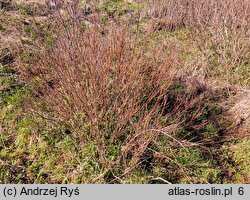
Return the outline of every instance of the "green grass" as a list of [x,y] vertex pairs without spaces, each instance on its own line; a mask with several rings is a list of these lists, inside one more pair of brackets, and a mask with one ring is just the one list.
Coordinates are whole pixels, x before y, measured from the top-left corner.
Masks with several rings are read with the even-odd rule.
[[[61,133],[59,129],[45,122],[40,121],[31,115],[23,114],[21,110],[22,105],[22,101],[25,97],[25,90],[22,88],[2,96],[1,111],[1,124],[10,128],[6,131],[1,131],[0,154],[0,183],[62,183],[90,183],[96,178],[98,182],[103,183],[110,180],[108,169],[103,168],[98,162],[98,158],[95,154],[95,145],[91,144],[87,145],[78,143],[74,138],[75,132],[70,135]],[[127,175],[120,180],[123,183],[149,183],[153,177],[160,177],[175,183],[209,183],[236,182],[244,182],[246,174],[249,174],[249,151],[250,145],[249,140],[240,141],[235,144],[227,143],[224,147],[225,151],[211,147],[216,152],[223,152],[222,156],[229,156],[231,162],[216,160],[216,155],[211,155],[208,159],[205,152],[199,147],[189,148],[177,148],[169,154],[169,150],[165,144],[169,144],[169,138],[163,138],[161,141],[160,151],[166,153],[173,161],[159,162],[155,156],[152,162],[153,168],[149,170],[138,166]],[[111,145],[106,153],[109,159],[114,160],[120,154],[119,145]],[[206,131],[216,135],[217,130],[213,125],[207,125]],[[227,170],[232,172],[234,176],[225,178],[222,165],[226,166]],[[182,167],[176,169],[176,163]],[[117,169],[114,173],[118,173],[122,169]],[[233,166],[231,159],[235,162]],[[102,177],[103,172],[106,176]]]

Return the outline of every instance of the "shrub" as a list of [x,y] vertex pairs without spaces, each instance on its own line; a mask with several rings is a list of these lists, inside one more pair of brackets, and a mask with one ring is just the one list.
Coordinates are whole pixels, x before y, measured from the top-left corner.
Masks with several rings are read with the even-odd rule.
[[153,29],[165,29],[172,30],[172,31],[181,27],[183,27],[186,25],[189,9],[189,5],[190,1],[188,0],[156,0],[158,1],[152,0],[147,0],[148,13],[147,13],[150,18],[153,19],[152,25]]
[[70,10],[73,15],[58,22],[57,40],[51,48],[46,47],[39,60],[34,62],[30,67],[20,63],[23,78],[31,87],[38,98],[33,103],[37,109],[32,111],[45,118],[65,127],[68,134],[73,132],[78,141],[88,144],[94,143],[98,153],[98,157],[103,165],[111,167],[121,161],[127,165],[135,164],[153,139],[161,133],[151,130],[163,127],[162,113],[161,106],[166,99],[176,69],[174,58],[163,53],[163,48],[159,47],[152,48],[147,45],[147,38],[140,39],[129,33],[129,25],[111,25],[108,30],[103,30],[98,20],[90,26],[83,28],[83,23],[77,16],[77,6],[73,5]]
[[246,79],[245,74],[249,74],[250,44],[250,33],[249,29],[250,25],[250,2],[246,0],[235,0],[217,1],[213,0],[205,1],[196,1],[191,2],[190,24],[194,33],[193,38],[199,48],[203,54],[207,61],[203,69],[207,74],[211,74],[212,69],[215,76],[221,76],[229,82],[245,84],[249,84],[249,80]]
[[192,40],[201,53],[201,66],[194,66],[193,69],[206,76],[209,75],[220,77],[230,83],[239,83],[242,85],[249,85],[249,77],[245,74],[249,74],[250,46],[250,33],[249,29],[250,25],[250,2],[247,0],[193,0],[189,1],[185,0],[162,0],[160,1],[147,1],[151,2],[149,11],[150,15],[153,19],[158,19],[153,23],[157,23],[155,26],[159,28],[157,24],[160,20],[160,28],[166,28],[169,30],[175,30],[176,28],[185,27],[187,31],[191,31]]

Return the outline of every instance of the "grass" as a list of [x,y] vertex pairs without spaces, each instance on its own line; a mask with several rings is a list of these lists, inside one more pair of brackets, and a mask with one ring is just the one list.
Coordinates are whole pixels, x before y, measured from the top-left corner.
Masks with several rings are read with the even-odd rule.
[[[113,19],[127,22],[132,31],[128,33],[130,40],[124,39],[128,45],[135,33],[137,34],[136,52],[144,52],[140,57],[148,57],[147,63],[151,63],[156,66],[160,66],[159,59],[156,50],[155,55],[150,52],[159,47],[171,61],[171,65],[177,72],[173,76],[169,85],[164,88],[167,94],[166,105],[156,103],[157,95],[145,104],[145,108],[130,118],[125,125],[118,126],[123,117],[129,114],[132,105],[127,106],[119,117],[113,114],[120,112],[117,108],[124,104],[106,109],[108,114],[101,117],[101,109],[106,112],[104,105],[96,101],[100,106],[93,104],[86,110],[96,111],[99,115],[92,115],[98,118],[89,117],[83,123],[75,120],[86,119],[81,102],[75,105],[76,100],[72,99],[71,93],[66,91],[68,84],[64,85],[67,96],[59,96],[67,100],[66,113],[72,109],[70,105],[74,106],[79,112],[68,116],[61,110],[62,106],[57,110],[52,101],[47,102],[44,95],[39,94],[42,75],[34,71],[35,77],[29,74],[39,64],[39,70],[51,63],[54,67],[61,62],[59,58],[67,58],[67,54],[43,58],[44,50],[40,44],[46,40],[46,48],[53,48],[58,40],[56,31],[52,32],[55,24],[45,21],[34,28],[31,24],[21,25],[20,33],[31,42],[23,42],[23,50],[18,55],[15,63],[0,63],[0,101],[0,183],[121,183],[136,184],[174,183],[249,183],[249,155],[250,141],[248,137],[229,139],[225,137],[229,132],[227,125],[232,123],[227,120],[227,111],[222,102],[230,102],[231,96],[222,88],[215,91],[204,89],[202,84],[198,86],[193,77],[189,79],[189,75],[200,74],[194,69],[199,67],[201,53],[199,49],[190,37],[191,30],[185,26],[170,30],[165,25],[152,31],[143,28],[143,24],[156,24],[155,19],[142,15],[139,21],[142,25],[138,27],[138,11],[136,3],[124,1],[109,1],[100,5],[99,13],[103,13],[101,22],[104,27],[104,32],[100,31],[99,43],[93,37],[87,50],[92,51],[91,44],[96,44],[101,52],[95,61],[100,64],[113,63],[113,68],[107,68],[111,78],[119,78],[116,68],[124,60],[119,60],[109,44],[117,45],[122,44],[116,41],[116,35],[112,35],[105,29],[111,29]],[[234,84],[236,79],[240,78],[240,85],[244,86],[248,85],[249,78],[247,64],[241,69],[240,76],[237,70],[232,71],[230,83]],[[36,7],[28,12],[26,4],[21,4],[14,8],[23,17],[42,15],[43,11]],[[152,138],[145,135],[138,139],[143,146],[132,140],[133,134],[145,130],[143,126],[163,133]],[[209,72],[209,77],[228,81],[228,76],[217,71],[219,64],[213,57],[209,65],[213,66]],[[10,34],[5,27],[13,26],[11,15],[6,14],[3,28],[0,28],[0,34]],[[119,88],[115,84],[107,94],[103,93],[111,103]],[[138,60],[126,53],[129,49],[123,48],[125,61],[141,62],[146,65],[143,60]],[[158,119],[159,113],[155,111],[156,115],[146,113],[154,108],[159,105],[164,112],[164,116]],[[18,64],[23,64],[28,72],[29,77],[21,81],[19,75],[23,73]],[[94,94],[87,102],[95,99],[95,89],[100,83],[86,91]],[[137,91],[142,104],[147,101],[148,96]],[[134,98],[137,94],[129,87],[132,92],[127,96]],[[75,55],[82,56],[84,48],[79,52],[75,51]],[[145,49],[138,45],[143,45],[143,40],[147,41]],[[71,88],[70,91],[80,94],[81,90],[75,90]],[[147,78],[147,74],[142,74],[141,81]],[[77,65],[87,64],[80,60]],[[28,108],[35,105],[31,113]],[[129,149],[130,145],[135,145],[135,149]],[[146,9],[147,5],[143,5],[140,9]],[[89,53],[85,58],[92,58]],[[130,81],[130,76],[123,75]],[[86,76],[85,80],[93,81]],[[84,28],[84,32],[92,29]],[[132,69],[124,65],[128,71]],[[154,76],[148,78],[154,81]],[[145,81],[144,89],[148,86]],[[62,120],[54,121],[50,118]],[[148,93],[153,89],[149,87]],[[65,63],[70,63],[70,58]],[[107,48],[110,53],[106,54]],[[47,75],[52,77],[53,73]],[[86,42],[85,38],[80,39]],[[117,109],[115,113],[111,111]],[[130,139],[130,143],[125,144]]]
[[[1,171],[0,175],[2,183],[86,183],[93,183],[92,181],[97,179],[96,183],[106,183],[103,177],[98,179],[103,173],[107,174],[108,170],[99,165],[98,160],[95,160],[95,146],[91,144],[87,146],[83,144],[78,144],[71,135],[62,134],[60,128],[52,127],[47,127],[47,131],[44,130],[44,126],[40,129],[37,123],[41,126],[41,122],[37,122],[32,116],[23,116],[20,109],[21,105],[21,101],[24,97],[22,88],[17,91],[7,94],[2,99],[5,103],[1,105],[1,124],[11,128],[6,131],[1,131],[1,149],[0,153],[1,165]],[[249,150],[249,140],[239,141],[234,144],[229,143],[224,145],[222,156],[229,156],[230,163],[226,160],[220,161],[214,160],[211,156],[208,160],[200,147],[188,148],[176,148],[170,155],[168,148],[165,150],[166,146],[169,142],[169,138],[161,138],[160,152],[164,155],[164,151],[174,161],[170,161],[168,157],[164,163],[161,157],[154,156],[153,168],[149,171],[143,167],[136,167],[127,177],[122,179],[122,183],[148,183],[152,182],[151,177],[161,177],[173,183],[214,183],[231,182],[240,183],[245,181],[245,177],[249,172],[249,160],[247,154]],[[108,158],[112,160],[119,154],[119,146],[112,146],[107,150]],[[217,134],[217,130],[212,125],[208,125],[205,130],[212,134]],[[224,178],[224,171],[223,164],[232,173],[231,177]],[[175,166],[175,162],[184,167],[177,170]],[[222,151],[216,147],[210,150]],[[235,164],[231,164],[231,158]],[[217,155],[213,155],[215,160]]]

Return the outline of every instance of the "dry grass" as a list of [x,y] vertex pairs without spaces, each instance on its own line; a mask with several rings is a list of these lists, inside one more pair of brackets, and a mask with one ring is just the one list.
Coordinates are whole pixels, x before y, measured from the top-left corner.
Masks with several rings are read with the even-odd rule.
[[170,1],[163,0],[159,1],[149,1],[150,8],[149,11],[151,17],[155,19],[154,24],[157,29],[165,29],[172,30],[185,27],[192,33],[192,40],[200,51],[202,55],[200,59],[203,66],[194,66],[193,70],[198,71],[205,76],[210,75],[221,78],[230,83],[245,85],[249,85],[249,77],[245,74],[249,74],[250,44],[250,2],[247,0],[193,0],[189,1],[185,0]]
[[249,84],[249,80],[244,74],[249,74],[250,42],[250,2],[245,0],[211,1],[199,1],[200,3],[194,1],[192,5],[191,19],[190,23],[195,36],[193,38],[202,52],[207,61],[203,69],[206,74],[211,74],[212,69],[215,75],[223,76],[231,83],[237,83],[243,85]]
[[189,10],[189,1],[187,0],[157,0],[159,1],[151,0],[147,0],[148,13],[147,13],[150,18],[154,20],[152,25],[153,29],[165,29],[172,30],[172,31],[178,28],[185,26],[186,24],[187,19]]

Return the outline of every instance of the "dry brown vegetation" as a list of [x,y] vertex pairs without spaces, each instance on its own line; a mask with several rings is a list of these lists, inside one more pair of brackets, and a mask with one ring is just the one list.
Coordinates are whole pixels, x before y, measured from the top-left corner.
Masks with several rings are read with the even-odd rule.
[[34,91],[46,105],[46,110],[51,113],[54,120],[62,124],[67,124],[71,131],[81,131],[84,142],[94,142],[98,148],[100,155],[100,159],[105,159],[104,153],[109,146],[118,142],[123,142],[122,146],[125,154],[132,150],[134,154],[138,154],[145,149],[150,141],[155,135],[148,130],[149,128],[162,126],[159,121],[160,116],[159,104],[164,101],[165,95],[172,81],[174,70],[174,63],[171,58],[162,56],[162,54],[159,50],[155,50],[154,57],[147,55],[146,46],[137,44],[127,31],[127,27],[111,27],[109,31],[104,33],[97,27],[95,26],[83,32],[74,28],[68,37],[62,36],[56,43],[53,48],[45,52],[39,63],[30,70],[26,71],[25,76]]
[[[177,78],[178,64],[173,48],[168,50],[172,53],[165,53],[166,49],[159,45],[152,47],[148,45],[148,37],[134,34],[130,31],[131,25],[111,24],[104,29],[97,14],[92,19],[92,25],[81,28],[80,8],[74,2],[63,16],[58,11],[54,16],[58,30],[55,44],[51,47],[45,46],[44,52],[28,68],[20,62],[19,66],[23,66],[21,70],[21,77],[31,86],[32,90],[40,100],[35,106],[38,110],[31,111],[48,120],[66,127],[69,132],[79,132],[78,140],[86,144],[94,143],[101,163],[111,168],[121,162],[127,166],[134,167],[152,142],[161,135],[167,135],[171,138],[173,133],[182,128],[194,126],[197,130],[202,129],[207,124],[206,119],[198,124],[193,124],[203,113],[200,102],[207,97],[206,87],[197,81],[184,76]],[[179,84],[187,89],[188,94],[173,95],[170,91],[175,84]],[[119,157],[110,160],[107,154],[111,146],[118,146],[120,152]],[[173,118],[171,123],[168,121]]]
[[201,52],[202,66],[194,66],[194,70],[199,70],[204,75],[211,75],[220,77],[224,75],[226,80],[231,83],[243,85],[249,85],[249,78],[245,78],[250,73],[249,69],[250,41],[250,2],[247,0],[227,0],[223,1],[211,0],[169,0],[163,0],[159,1],[149,1],[150,12],[149,13],[155,20],[156,28],[163,28],[171,30],[182,28],[184,26],[189,29],[196,46]]

